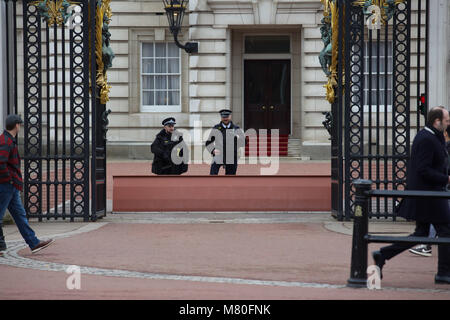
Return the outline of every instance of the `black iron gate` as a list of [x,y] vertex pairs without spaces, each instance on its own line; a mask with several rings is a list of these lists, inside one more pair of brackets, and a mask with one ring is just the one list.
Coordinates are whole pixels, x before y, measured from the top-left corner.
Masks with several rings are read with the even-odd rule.
[[[352,181],[358,179],[368,179],[374,181],[374,188],[384,190],[403,190],[405,186],[407,165],[410,154],[410,142],[422,125],[427,111],[426,98],[428,91],[428,32],[429,0],[323,0],[325,7],[324,28],[328,28],[332,34],[330,38],[330,46],[321,55],[321,63],[329,68],[329,81],[327,85],[327,96],[332,105],[332,215],[341,220],[353,217],[355,191],[352,186]],[[372,218],[395,218],[394,208],[397,199],[377,198],[371,203],[370,214]]]
[[[29,218],[48,219],[68,219],[82,218],[86,221],[101,218],[106,214],[106,139],[107,113],[105,109],[109,89],[106,78],[106,70],[110,65],[113,55],[109,47],[109,35],[107,31],[110,15],[109,0],[36,0],[6,1],[8,18],[7,25],[11,31],[7,37],[8,65],[14,67],[15,79],[8,92],[10,111],[23,114],[24,121],[23,146],[24,205]],[[23,93],[23,101],[17,98],[17,93]],[[23,82],[16,80],[23,75]]]

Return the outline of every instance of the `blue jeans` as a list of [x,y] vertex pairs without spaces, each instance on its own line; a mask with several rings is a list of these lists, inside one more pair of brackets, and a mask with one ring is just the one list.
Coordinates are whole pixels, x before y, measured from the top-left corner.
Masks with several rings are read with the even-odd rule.
[[40,242],[31,228],[27,219],[25,210],[21,200],[19,191],[12,185],[8,183],[0,184],[0,222],[2,222],[7,208],[8,209],[16,224],[23,238],[30,248],[36,247]]

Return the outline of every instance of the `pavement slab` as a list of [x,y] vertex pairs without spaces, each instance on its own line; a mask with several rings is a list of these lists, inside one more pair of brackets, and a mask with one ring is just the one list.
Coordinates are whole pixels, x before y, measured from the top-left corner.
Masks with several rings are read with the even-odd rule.
[[[8,241],[10,249],[0,263],[0,299],[36,299],[35,295],[39,288],[46,288],[44,295],[38,298],[60,299],[244,299],[450,299],[450,286],[434,285],[434,276],[437,266],[436,247],[431,258],[417,257],[407,252],[388,262],[384,270],[383,290],[351,289],[344,287],[349,276],[351,241],[351,230],[347,222],[333,222],[329,215],[297,214],[289,215],[290,222],[284,224],[276,214],[250,214],[240,213],[235,216],[223,214],[220,221],[217,213],[205,214],[198,216],[194,214],[144,215],[137,221],[133,215],[110,215],[100,223],[82,224],[78,225],[67,223],[67,233],[60,227],[54,244],[34,256],[20,241]],[[82,290],[69,290],[64,286],[68,275],[64,271],[69,264],[82,267]],[[385,223],[377,223],[374,230],[381,232],[408,232],[414,227],[409,223]],[[44,228],[41,223],[34,225],[41,230],[47,230],[46,235],[50,236],[50,222]],[[375,244],[370,246],[370,252],[381,246]],[[194,223],[186,217],[201,220]],[[175,222],[177,217],[187,221]]]
[[342,299],[349,300],[391,300],[395,299],[414,300],[424,299],[435,300],[448,300],[450,295],[439,292],[426,292],[391,290],[373,290],[344,288],[340,289],[289,287],[261,286],[238,284],[207,283],[201,282],[164,280],[147,280],[128,278],[113,278],[105,276],[81,275],[81,290],[69,290],[65,287],[68,275],[64,272],[38,271],[0,265],[0,274],[9,274],[0,282],[0,300],[20,300],[25,299],[38,300],[78,300],[82,299],[93,300],[104,299],[125,300],[141,300],[145,299],[154,300],[338,300]]

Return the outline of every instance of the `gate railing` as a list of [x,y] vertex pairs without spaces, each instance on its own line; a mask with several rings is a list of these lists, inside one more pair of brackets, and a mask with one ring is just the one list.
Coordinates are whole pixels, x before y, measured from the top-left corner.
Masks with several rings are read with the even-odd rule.
[[[8,76],[13,80],[8,82],[9,113],[18,113],[17,93],[23,89],[24,147],[23,157],[24,163],[24,205],[28,218],[47,219],[70,219],[81,218],[85,221],[98,219],[106,214],[106,147],[107,113],[105,113],[109,89],[106,72],[112,61],[113,55],[110,49],[108,26],[111,13],[109,5],[111,0],[81,0],[64,2],[52,0],[6,0],[7,19]],[[23,33],[23,51],[17,49],[19,31]],[[23,83],[17,83],[18,73],[23,71]]]
[[[424,123],[427,105],[420,100],[428,94],[428,51],[429,0],[407,0],[397,1],[394,8],[388,6],[386,1],[338,0],[322,0],[329,5],[331,17],[332,49],[321,53],[321,62],[326,61],[327,54],[331,55],[330,75],[327,90],[332,112],[332,185],[333,199],[332,208],[333,216],[340,220],[351,220],[355,204],[353,200],[355,193],[352,182],[359,179],[371,179],[376,185],[377,189],[397,190],[405,187],[411,139]],[[396,200],[388,197],[377,197],[370,205],[369,218],[396,218],[393,208]],[[374,11],[366,7],[370,4],[378,6],[381,22],[379,26],[369,27]]]

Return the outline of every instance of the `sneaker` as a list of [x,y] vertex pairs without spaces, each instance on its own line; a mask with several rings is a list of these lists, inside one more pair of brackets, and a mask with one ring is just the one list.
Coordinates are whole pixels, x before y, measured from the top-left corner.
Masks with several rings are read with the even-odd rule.
[[432,256],[432,250],[431,246],[425,245],[420,245],[416,247],[408,250],[412,253],[414,254],[423,256],[428,257]]
[[45,241],[40,241],[38,245],[33,248],[32,249],[32,253],[36,253],[43,249],[44,249],[54,242],[54,240],[52,239]]

